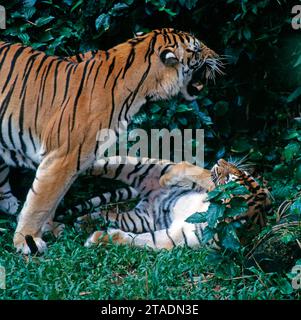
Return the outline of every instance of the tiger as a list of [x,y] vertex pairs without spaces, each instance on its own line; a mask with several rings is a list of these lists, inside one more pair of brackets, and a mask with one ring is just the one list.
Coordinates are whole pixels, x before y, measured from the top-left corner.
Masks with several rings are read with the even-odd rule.
[[[202,235],[208,223],[192,224],[184,221],[195,212],[207,212],[210,203],[207,199],[207,193],[219,185],[234,181],[246,187],[250,194],[243,195],[248,205],[248,210],[243,214],[227,219],[227,223],[238,221],[259,225],[262,229],[266,224],[266,213],[270,207],[271,202],[268,190],[260,186],[258,182],[247,172],[239,168],[234,164],[221,159],[209,170],[191,164],[187,162],[175,163],[167,161],[159,161],[152,159],[140,159],[134,158],[127,161],[128,165],[119,165],[114,157],[106,160],[105,166],[99,166],[101,172],[97,172],[103,177],[114,178],[129,185],[111,193],[107,192],[97,197],[91,199],[69,210],[70,215],[75,214],[79,215],[88,210],[94,209],[109,203],[113,200],[122,201],[135,198],[140,194],[140,200],[133,210],[125,212],[117,212],[113,210],[96,211],[79,217],[75,220],[75,225],[79,230],[84,229],[92,222],[100,217],[108,224],[114,223],[114,228],[110,228],[106,231],[96,231],[86,241],[85,246],[90,246],[99,242],[106,243],[110,238],[113,242],[142,247],[146,246],[154,249],[170,249],[176,246],[186,245],[190,247],[199,247],[202,243]],[[218,240],[215,236],[210,244],[218,249]]]
[[102,157],[100,150],[103,143],[96,140],[97,134],[101,129],[117,130],[119,122],[128,122],[147,101],[152,101],[168,99],[181,93],[184,98],[192,102],[203,88],[201,78],[210,79],[220,72],[222,64],[217,54],[194,36],[189,33],[168,28],[154,30],[143,35],[137,36],[106,51],[102,59],[89,59],[78,63],[61,58],[47,55],[24,45],[0,42],[0,167],[0,191],[1,195],[0,208],[15,214],[18,203],[11,191],[8,178],[9,166],[29,168],[36,171],[35,177],[19,216],[13,240],[16,251],[30,255],[30,249],[25,240],[25,236],[33,237],[39,252],[43,252],[48,248],[42,237],[43,226],[53,219],[57,206],[71,185],[80,174],[88,169],[97,159]]

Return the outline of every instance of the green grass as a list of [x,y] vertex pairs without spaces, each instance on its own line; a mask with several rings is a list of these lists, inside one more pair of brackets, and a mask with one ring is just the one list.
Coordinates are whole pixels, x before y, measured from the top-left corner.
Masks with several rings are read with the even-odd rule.
[[49,242],[49,251],[41,257],[26,257],[16,253],[12,245],[12,231],[7,232],[0,238],[0,264],[6,268],[6,290],[0,290],[0,299],[286,299],[301,298],[300,291],[292,290],[290,282],[285,275],[257,273],[258,274],[245,275],[241,273],[231,278],[214,274],[214,268],[206,263],[207,249],[192,250],[187,248],[177,248],[171,251],[162,251],[158,252],[110,244],[106,247],[100,246],[88,249],[83,246],[85,236],[76,234],[72,228],[68,227],[64,235],[60,240]]
[[[6,290],[0,290],[0,299],[301,299],[301,290],[292,290],[291,282],[285,274],[267,274],[255,269],[248,274],[231,261],[228,265],[228,275],[217,271],[216,265],[209,264],[207,260],[209,251],[204,248],[197,250],[186,248],[177,248],[171,251],[162,251],[156,252],[149,250],[111,244],[87,249],[83,245],[88,235],[79,234],[68,224],[63,236],[59,240],[49,239],[48,244],[48,252],[38,257],[27,257],[16,253],[11,241],[16,224],[14,220],[4,216],[0,216],[0,228],[7,230],[0,234],[0,264],[6,268]],[[82,200],[98,194],[101,188],[105,189],[112,188],[112,183],[108,184],[103,180],[83,177],[74,184],[68,193],[58,211],[61,212]],[[24,183],[30,184],[31,177],[23,179],[16,193],[20,199],[24,200],[27,189]]]

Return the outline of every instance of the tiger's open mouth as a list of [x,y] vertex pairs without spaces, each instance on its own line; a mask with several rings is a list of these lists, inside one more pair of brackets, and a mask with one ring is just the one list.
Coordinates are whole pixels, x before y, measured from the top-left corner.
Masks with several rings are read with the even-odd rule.
[[216,58],[207,58],[198,69],[193,72],[192,78],[189,82],[187,86],[187,93],[192,97],[198,96],[202,90],[204,86],[205,85],[201,82],[211,80],[215,81],[216,74],[218,74],[223,75],[224,73],[222,70],[224,66],[220,59]]

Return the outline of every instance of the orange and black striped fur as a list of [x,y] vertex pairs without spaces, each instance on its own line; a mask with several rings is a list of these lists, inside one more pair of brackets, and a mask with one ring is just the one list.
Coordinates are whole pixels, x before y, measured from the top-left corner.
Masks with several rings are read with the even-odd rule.
[[96,141],[98,131],[105,128],[116,129],[119,121],[130,121],[131,118],[147,100],[167,99],[180,93],[188,100],[193,100],[201,88],[198,81],[201,74],[208,78],[220,71],[220,64],[217,55],[192,35],[171,29],[161,29],[136,37],[105,51],[103,58],[93,58],[77,63],[61,58],[50,56],[23,45],[0,42],[0,169],[0,209],[5,210],[9,213],[15,213],[18,205],[16,198],[12,195],[8,180],[8,166],[20,166],[36,170],[36,175],[20,214],[14,238],[14,247],[25,254],[30,252],[25,240],[26,235],[32,236],[40,252],[46,249],[46,244],[41,238],[44,224],[52,219],[58,204],[77,176],[91,166],[97,157],[98,148],[101,144]]
[[[239,184],[244,185],[251,194],[243,195],[248,204],[248,210],[244,214],[227,219],[227,223],[238,221],[264,226],[266,210],[270,204],[269,192],[261,187],[248,173],[238,169],[235,165],[220,159],[211,171],[192,165],[186,162],[177,164],[165,161],[138,161],[134,158],[126,163],[132,163],[124,166],[110,164],[116,159],[107,158],[105,170],[101,175],[111,178],[113,177],[128,184],[130,188],[123,188],[112,194],[106,193],[79,206],[70,211],[79,213],[91,208],[95,205],[97,207],[109,203],[114,196],[116,200],[125,200],[140,195],[140,201],[134,209],[127,212],[117,212],[113,210],[106,210],[91,213],[77,219],[77,226],[85,226],[101,216],[106,221],[115,224],[117,229],[110,228],[107,233],[98,230],[90,236],[86,243],[87,246],[95,243],[108,241],[111,235],[113,242],[130,244],[136,246],[148,246],[155,249],[165,248],[169,249],[175,246],[182,245],[197,247],[201,245],[203,231],[208,223],[191,224],[184,221],[195,212],[204,212],[208,209],[207,192],[213,190],[216,185],[223,184],[229,181],[235,181]],[[217,238],[209,244],[215,246]]]
[[249,195],[240,195],[245,198],[248,205],[248,211],[244,214],[237,217],[233,217],[232,220],[238,220],[247,219],[258,225],[262,228],[266,225],[266,211],[271,207],[271,202],[268,189],[261,187],[257,181],[247,172],[240,169],[235,165],[220,158],[217,165],[212,168],[212,174],[213,180],[216,184],[220,184],[224,183],[223,178],[229,176],[229,180],[233,180],[247,188],[251,194]]

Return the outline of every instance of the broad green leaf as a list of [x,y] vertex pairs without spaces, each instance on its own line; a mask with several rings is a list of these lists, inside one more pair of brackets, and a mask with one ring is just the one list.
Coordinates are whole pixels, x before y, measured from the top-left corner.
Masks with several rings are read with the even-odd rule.
[[40,27],[47,24],[53,20],[54,19],[56,18],[52,16],[47,16],[49,17],[41,17],[36,20],[35,23],[38,27]]
[[34,7],[36,2],[36,0],[24,0],[23,5],[23,6],[27,8],[30,7]]
[[122,11],[129,8],[129,6],[125,3],[118,3],[113,6],[113,7],[110,11],[110,15],[114,16],[118,16],[122,14]]
[[229,224],[225,226],[221,235],[220,236],[220,240],[223,247],[230,250],[235,251],[235,252],[239,250],[241,245],[240,244],[239,240],[235,231],[235,228],[230,224]]
[[103,28],[105,31],[109,29],[110,25],[110,16],[107,14],[102,14],[96,19],[95,24],[96,30],[100,30],[98,29]]
[[295,141],[292,141],[284,148],[283,155],[286,161],[290,161],[291,160],[295,157],[299,155],[300,155],[300,151],[301,147],[299,142]]
[[218,189],[220,188],[216,188],[214,189],[208,193],[207,198],[209,200],[210,200],[217,197],[218,196],[222,193],[222,190]]
[[177,105],[176,112],[180,113],[183,112],[192,111],[192,108],[184,104],[180,104],[178,107]]
[[202,234],[203,235],[202,239],[202,243],[207,244],[212,238],[213,240],[213,238],[215,234],[214,230],[211,229],[207,226],[204,230]]
[[236,197],[234,198],[232,198],[230,202],[230,207],[226,207],[225,212],[225,216],[230,217],[232,217],[238,215],[238,216],[243,214],[247,212],[248,206],[246,200],[242,198]]
[[247,27],[246,26],[243,30],[243,34],[246,40],[250,40],[251,38],[251,30]]
[[186,219],[186,222],[194,224],[198,223],[202,223],[207,221],[206,218],[206,213],[202,213],[196,212],[198,213],[195,213]]
[[211,203],[207,211],[207,218],[208,224],[210,228],[214,228],[219,219],[219,218],[223,217],[224,211],[225,211],[225,207],[223,205],[214,203]]

